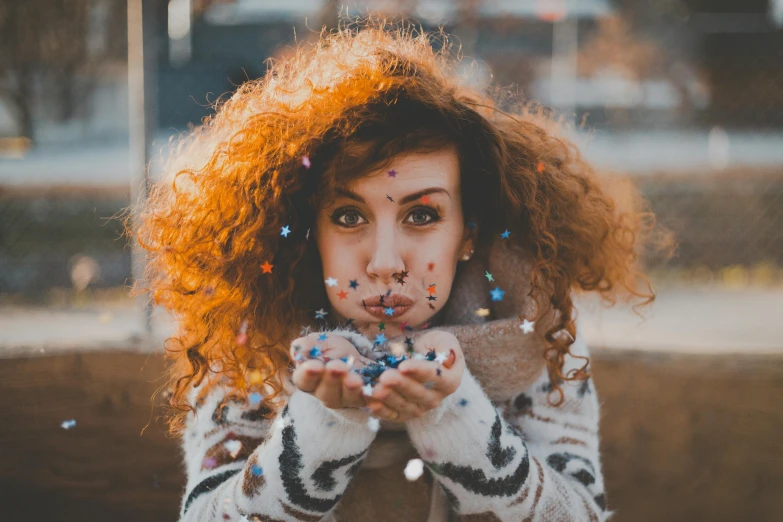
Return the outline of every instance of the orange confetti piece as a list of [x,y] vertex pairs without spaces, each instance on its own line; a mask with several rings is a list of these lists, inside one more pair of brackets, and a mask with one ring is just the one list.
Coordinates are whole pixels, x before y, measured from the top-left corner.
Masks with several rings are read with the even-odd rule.
[[421,202],[425,204],[429,203],[430,199],[431,198],[427,195],[425,195],[421,197]]
[[274,265],[269,264],[268,260],[267,262],[266,260],[265,263],[259,266],[261,267],[263,271],[262,273],[272,273],[272,269]]
[[340,299],[340,300],[345,299],[347,299],[348,293],[343,290],[342,290],[337,294]]
[[537,171],[540,173],[544,171],[545,167],[544,163],[540,161],[539,161],[537,165]]

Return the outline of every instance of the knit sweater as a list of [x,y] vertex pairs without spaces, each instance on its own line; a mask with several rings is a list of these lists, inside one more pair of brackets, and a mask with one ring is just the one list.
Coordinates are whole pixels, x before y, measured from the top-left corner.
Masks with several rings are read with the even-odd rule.
[[[426,465],[425,474],[415,482],[408,482],[402,472],[358,478],[372,447],[380,444],[377,421],[361,410],[326,408],[315,398],[288,385],[284,404],[272,419],[264,418],[258,404],[222,403],[228,389],[218,384],[203,401],[196,403],[197,388],[192,391],[196,412],[189,414],[183,441],[187,483],[180,514],[182,522],[243,521],[349,521],[434,520],[438,494],[426,494],[432,482],[447,502],[445,519],[472,521],[605,521],[613,514],[606,509],[598,436],[599,406],[592,380],[560,383],[566,399],[558,408],[548,405],[547,397],[552,385],[544,368],[536,378],[505,398],[491,400],[472,373],[470,360],[459,387],[434,410],[404,425],[413,448]],[[353,331],[338,330],[328,332],[349,338],[364,354],[371,343]],[[588,349],[578,332],[571,351],[574,355],[588,356]],[[563,373],[582,366],[584,359],[567,356]],[[370,506],[375,502],[387,502],[382,507]],[[389,501],[389,490],[399,497]]]

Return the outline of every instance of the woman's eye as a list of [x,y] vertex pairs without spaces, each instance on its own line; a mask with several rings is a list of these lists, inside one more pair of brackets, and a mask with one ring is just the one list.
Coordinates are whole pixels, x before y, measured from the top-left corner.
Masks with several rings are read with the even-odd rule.
[[333,216],[333,221],[338,224],[344,226],[349,227],[353,227],[362,224],[363,217],[357,212],[353,210],[337,211]]
[[432,223],[439,219],[438,213],[431,209],[415,209],[409,214],[408,218],[408,222],[415,225],[424,225]]

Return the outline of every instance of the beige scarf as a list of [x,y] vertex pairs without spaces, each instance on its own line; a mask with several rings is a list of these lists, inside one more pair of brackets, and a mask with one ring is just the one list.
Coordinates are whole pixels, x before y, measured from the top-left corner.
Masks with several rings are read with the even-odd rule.
[[[531,262],[523,252],[509,245],[509,241],[499,240],[488,248],[476,253],[471,260],[460,264],[448,302],[434,327],[453,333],[459,339],[469,369],[493,401],[506,401],[535,381],[545,365],[544,354],[546,343],[541,335],[558,315],[551,310],[535,323],[535,333],[525,335],[519,328],[522,318],[534,320],[536,312],[535,302],[528,298]],[[359,481],[362,470],[377,470],[388,467],[401,467],[417,454],[408,439],[403,423],[384,422],[357,476]],[[444,522],[449,520],[449,505],[443,493],[433,480],[430,490],[427,522]],[[362,518],[347,505],[338,509],[338,513],[332,520],[358,520]],[[502,301],[490,301],[490,290],[499,286],[505,293]],[[485,316],[475,313],[480,309],[488,309],[491,315]],[[487,271],[494,277],[494,283],[484,276]]]

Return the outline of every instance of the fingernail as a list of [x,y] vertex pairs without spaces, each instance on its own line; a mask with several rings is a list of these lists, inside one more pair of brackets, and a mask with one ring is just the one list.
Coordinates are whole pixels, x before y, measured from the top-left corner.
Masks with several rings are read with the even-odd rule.
[[339,377],[345,374],[344,373],[342,370],[333,370],[332,369],[331,374],[333,377]]
[[444,362],[443,366],[448,369],[452,367],[456,360],[456,353],[453,348],[452,350],[451,348],[448,359]]

